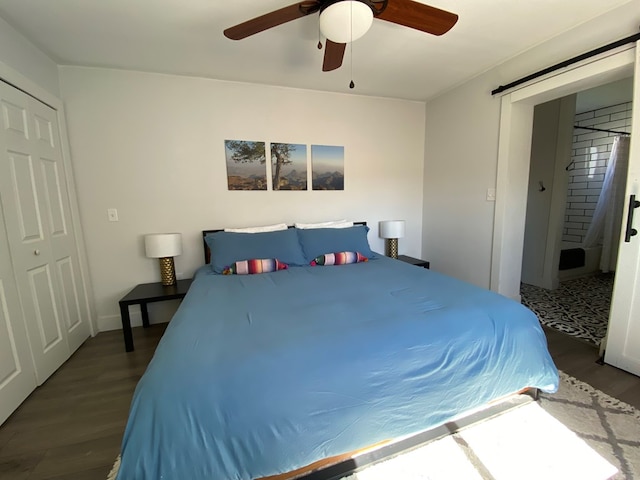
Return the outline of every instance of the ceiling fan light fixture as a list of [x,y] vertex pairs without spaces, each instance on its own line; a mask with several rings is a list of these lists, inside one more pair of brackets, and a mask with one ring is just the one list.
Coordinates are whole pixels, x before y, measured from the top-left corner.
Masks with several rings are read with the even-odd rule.
[[332,4],[323,9],[320,15],[320,29],[324,37],[336,43],[348,43],[356,40],[364,35],[370,28],[373,22],[373,12],[371,8],[363,2],[356,0],[343,0]]

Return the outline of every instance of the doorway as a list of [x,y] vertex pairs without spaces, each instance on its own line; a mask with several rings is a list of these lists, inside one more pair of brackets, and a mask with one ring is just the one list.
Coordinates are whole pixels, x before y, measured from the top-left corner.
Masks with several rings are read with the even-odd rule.
[[491,289],[513,299],[521,300],[519,291],[521,274],[527,189],[534,106],[584,90],[632,76],[634,80],[634,103],[628,177],[625,193],[628,202],[624,210],[626,238],[619,245],[618,279],[614,287],[606,342],[605,362],[640,376],[640,293],[636,287],[640,282],[640,243],[637,238],[632,238],[632,226],[638,222],[633,220],[635,205],[633,196],[640,196],[640,143],[636,140],[640,134],[640,109],[636,108],[640,100],[640,52],[636,45],[627,45],[553,76],[544,79],[504,95],[501,99],[501,110],[496,187],[496,197],[491,272]]
[[[633,78],[630,77],[534,106],[534,114],[520,293],[523,303],[537,314],[544,325],[597,346],[601,345],[606,335],[613,289],[616,251],[611,253],[612,234],[603,242],[601,213],[606,204],[619,210],[614,243],[618,244],[623,202],[622,192],[626,178],[626,160],[618,157],[625,152],[617,144],[616,137],[631,133]],[[611,172],[616,174],[617,201],[612,201]],[[571,129],[559,129],[558,123],[570,124]],[[597,209],[599,214],[593,221]]]

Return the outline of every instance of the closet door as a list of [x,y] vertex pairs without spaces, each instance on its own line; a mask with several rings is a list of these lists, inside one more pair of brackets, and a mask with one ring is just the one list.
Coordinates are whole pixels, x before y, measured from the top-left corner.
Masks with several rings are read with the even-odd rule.
[[70,351],[74,352],[89,336],[89,314],[84,299],[76,239],[70,217],[70,206],[56,114],[55,110],[29,97],[29,113],[32,115],[35,139],[33,147],[37,155],[41,177],[38,186],[38,193],[43,212],[44,229],[47,233],[50,246],[51,257],[59,285],[59,299],[62,316]]
[[0,199],[0,425],[4,422],[8,417],[36,387],[36,379],[19,301],[10,259],[9,248],[2,211],[1,196]]
[[88,318],[79,311],[77,256],[73,254],[75,243],[71,229],[62,157],[55,124],[55,112],[27,95],[5,84],[0,84],[0,104],[2,123],[0,142],[2,146],[0,162],[0,191],[3,196],[3,207],[13,267],[21,300],[38,383],[42,383],[69,357],[71,353],[88,335]]

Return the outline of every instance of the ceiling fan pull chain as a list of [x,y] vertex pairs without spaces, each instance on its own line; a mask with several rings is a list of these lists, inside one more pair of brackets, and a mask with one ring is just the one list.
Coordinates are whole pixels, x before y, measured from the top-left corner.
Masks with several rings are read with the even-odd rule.
[[353,80],[353,42],[351,42],[350,45],[350,72],[351,80],[349,86],[350,89],[352,89],[356,86]]
[[350,89],[354,89],[355,85],[354,81],[353,80],[353,42],[351,42],[350,45],[350,72],[351,80],[349,86]]
[[350,72],[351,80],[349,84],[349,89],[354,89],[355,85],[354,81],[353,80],[353,3],[351,3],[351,14],[350,18],[351,28],[350,34],[351,36],[351,41],[349,42],[350,54]]
[[321,34],[320,25],[318,21],[318,42],[317,47],[320,51],[322,49]]

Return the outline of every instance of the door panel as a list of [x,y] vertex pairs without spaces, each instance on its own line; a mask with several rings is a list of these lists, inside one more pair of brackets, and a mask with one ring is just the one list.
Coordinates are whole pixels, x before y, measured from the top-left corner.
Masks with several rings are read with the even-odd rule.
[[31,293],[30,297],[33,301],[33,311],[35,315],[35,320],[40,341],[39,345],[34,347],[39,349],[45,354],[52,350],[58,344],[63,341],[62,333],[60,323],[55,297],[49,265],[45,264],[27,271],[27,275],[29,286]]
[[18,355],[18,351],[12,325],[12,321],[14,321],[8,311],[6,290],[3,281],[0,281],[0,332],[2,333],[0,336],[0,389],[13,380],[20,373],[21,367],[21,363]]
[[71,257],[67,257],[57,261],[59,279],[62,289],[62,297],[65,314],[67,330],[71,332],[77,328],[80,328],[82,321],[82,313],[81,304],[78,295],[78,289],[76,284],[76,280],[74,264]]
[[34,123],[36,154],[40,164],[40,176],[41,182],[39,192],[44,217],[53,260],[57,266],[57,280],[60,285],[59,301],[64,319],[63,325],[67,328],[66,336],[71,352],[75,351],[89,336],[89,314],[85,303],[79,301],[84,295],[76,240],[73,231],[69,229],[71,211],[63,159],[59,140],[59,130],[55,111],[41,103],[30,98],[29,111],[33,113]]
[[36,137],[38,141],[52,149],[56,148],[54,141],[53,125],[50,120],[39,115],[35,113],[34,117]]
[[41,164],[42,174],[44,181],[44,193],[47,206],[47,215],[49,223],[49,232],[53,237],[66,235],[66,224],[64,215],[63,200],[57,163],[53,160],[47,159],[41,159]]
[[21,241],[26,243],[44,239],[36,189],[32,159],[28,154],[12,151],[7,152],[10,168],[12,187],[14,193],[18,219],[18,223],[22,236]]
[[27,111],[23,106],[14,104],[4,99],[0,103],[2,107],[2,114],[4,127],[8,132],[28,139],[29,137],[28,132]]
[[8,417],[36,387],[36,380],[28,341],[13,272],[10,260],[9,248],[6,234],[1,201],[0,203],[0,425],[4,422]]

